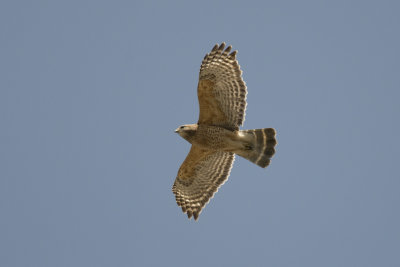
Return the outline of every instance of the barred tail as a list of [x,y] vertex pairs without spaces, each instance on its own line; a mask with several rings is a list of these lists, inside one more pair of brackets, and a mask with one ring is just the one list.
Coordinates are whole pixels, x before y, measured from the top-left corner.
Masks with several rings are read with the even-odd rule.
[[235,151],[235,153],[247,159],[263,168],[267,167],[270,163],[270,160],[275,153],[275,148],[274,148],[277,143],[275,136],[277,132],[272,128],[263,128],[265,129],[242,130],[239,135],[242,136],[242,139],[244,146],[243,150]]

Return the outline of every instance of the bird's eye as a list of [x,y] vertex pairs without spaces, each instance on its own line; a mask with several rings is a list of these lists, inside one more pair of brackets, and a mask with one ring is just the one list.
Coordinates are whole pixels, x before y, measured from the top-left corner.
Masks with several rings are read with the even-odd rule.
[[180,129],[184,129],[184,126],[180,126]]

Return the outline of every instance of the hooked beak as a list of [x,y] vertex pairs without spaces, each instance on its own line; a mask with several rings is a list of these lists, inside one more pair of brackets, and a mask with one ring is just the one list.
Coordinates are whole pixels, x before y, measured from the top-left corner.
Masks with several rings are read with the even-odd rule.
[[173,132],[178,133],[179,131],[178,132],[179,128],[178,128]]

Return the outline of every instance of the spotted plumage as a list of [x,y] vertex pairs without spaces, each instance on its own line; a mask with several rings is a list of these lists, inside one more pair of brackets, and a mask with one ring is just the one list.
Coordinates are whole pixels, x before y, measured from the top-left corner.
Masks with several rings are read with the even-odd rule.
[[190,151],[180,168],[173,186],[172,190],[175,195],[177,203],[188,216],[189,218],[193,217],[197,220],[201,211],[229,176],[234,160],[234,155],[236,154],[245,158],[264,168],[269,165],[271,157],[274,155],[276,142],[274,129],[270,128],[250,130],[238,130],[245,118],[247,89],[242,77],[242,72],[236,58],[237,51],[230,52],[232,46],[225,47],[225,42],[220,45],[215,45],[211,52],[204,57],[200,68],[199,81],[197,90],[200,109],[199,119],[197,124],[184,125],[175,130],[192,145]]

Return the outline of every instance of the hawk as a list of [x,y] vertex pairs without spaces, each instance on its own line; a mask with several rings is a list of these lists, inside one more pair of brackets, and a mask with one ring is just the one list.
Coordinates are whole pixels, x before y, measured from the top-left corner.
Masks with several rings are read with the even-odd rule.
[[242,73],[236,57],[237,51],[230,52],[233,47],[229,46],[225,49],[225,42],[220,45],[216,44],[210,53],[205,56],[201,64],[197,91],[200,110],[199,118],[197,124],[182,125],[174,131],[192,144],[190,151],[180,168],[173,186],[172,190],[175,195],[177,203],[187,215],[189,219],[193,216],[196,221],[202,210],[224,182],[228,179],[236,154],[264,168],[268,166],[271,158],[275,154],[276,132],[273,128],[246,130],[238,130],[244,120],[245,115],[247,90],[245,83],[241,77]]

